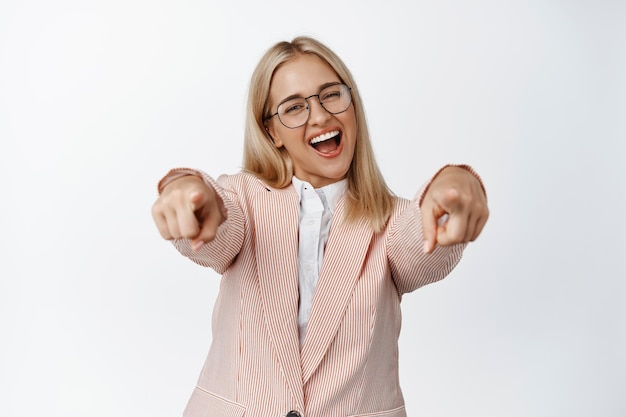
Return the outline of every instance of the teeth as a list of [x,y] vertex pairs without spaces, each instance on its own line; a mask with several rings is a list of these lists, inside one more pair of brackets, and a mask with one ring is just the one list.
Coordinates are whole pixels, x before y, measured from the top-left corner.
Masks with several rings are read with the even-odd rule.
[[341,132],[338,131],[333,131],[321,135],[312,139],[309,144],[316,144],[330,139],[336,136]]

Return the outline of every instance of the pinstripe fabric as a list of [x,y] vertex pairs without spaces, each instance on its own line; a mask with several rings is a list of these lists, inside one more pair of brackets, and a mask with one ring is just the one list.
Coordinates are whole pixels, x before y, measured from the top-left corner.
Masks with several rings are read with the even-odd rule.
[[214,187],[228,214],[227,220],[221,225],[215,240],[193,254],[186,239],[173,242],[179,251],[201,265],[213,268],[223,275],[212,321],[213,342],[198,382],[185,411],[184,416],[277,417],[297,409],[304,417],[373,416],[402,417],[406,415],[399,385],[397,344],[401,322],[400,301],[403,294],[445,277],[460,259],[464,245],[436,249],[432,255],[422,255],[421,219],[418,203],[400,199],[386,229],[378,234],[372,232],[365,217],[353,223],[343,221],[344,203],[339,202],[330,231],[304,343],[300,349],[298,338],[298,283],[297,260],[298,230],[298,199],[294,188],[272,189],[250,174],[241,173],[233,176],[222,176],[217,182],[204,174],[205,181]]

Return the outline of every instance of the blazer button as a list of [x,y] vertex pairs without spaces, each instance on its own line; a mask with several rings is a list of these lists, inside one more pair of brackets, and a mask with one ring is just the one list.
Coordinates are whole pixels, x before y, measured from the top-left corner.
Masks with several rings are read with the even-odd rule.
[[294,410],[290,411],[284,416],[287,417],[301,417],[300,413]]

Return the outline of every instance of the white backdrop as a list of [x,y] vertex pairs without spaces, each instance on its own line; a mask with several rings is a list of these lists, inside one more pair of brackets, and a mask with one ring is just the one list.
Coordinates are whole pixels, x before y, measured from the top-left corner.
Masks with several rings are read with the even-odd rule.
[[626,220],[626,3],[620,0],[443,1],[372,1],[249,2],[114,0],[3,0],[0,4],[0,284],[0,416],[181,416],[210,344],[210,316],[220,277],[184,259],[159,236],[149,214],[158,179],[172,166],[200,167],[213,175],[237,172],[241,161],[244,101],[249,77],[259,57],[272,43],[301,34],[314,35],[339,53],[353,71],[363,95],[379,163],[395,193],[409,198],[442,163],[469,162],[484,177],[492,215],[482,237],[468,248],[459,267],[447,279],[405,297],[400,374],[410,416],[596,416],[626,416]]

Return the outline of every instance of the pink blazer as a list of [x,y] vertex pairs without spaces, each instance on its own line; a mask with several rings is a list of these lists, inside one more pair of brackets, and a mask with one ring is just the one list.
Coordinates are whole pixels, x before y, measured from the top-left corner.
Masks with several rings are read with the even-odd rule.
[[223,201],[228,218],[219,228],[216,239],[195,253],[190,250],[189,241],[180,240],[173,242],[180,252],[198,264],[212,268],[223,276],[212,319],[212,345],[198,381],[184,412],[184,417],[281,417],[294,410],[304,417],[374,416],[397,417],[406,416],[398,375],[398,340],[401,324],[400,300],[403,294],[445,277],[460,260],[464,246],[438,247],[433,254],[424,255],[419,200],[399,199],[387,227],[374,235],[365,217],[351,223],[343,221],[344,202],[340,201],[334,214],[303,347],[298,344],[298,274],[297,266],[299,202],[295,188],[274,189],[249,173],[240,173],[215,180],[203,174],[206,182],[212,185]]

